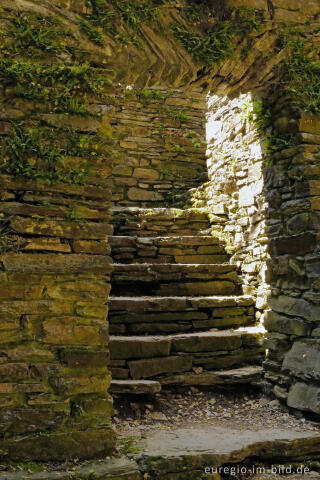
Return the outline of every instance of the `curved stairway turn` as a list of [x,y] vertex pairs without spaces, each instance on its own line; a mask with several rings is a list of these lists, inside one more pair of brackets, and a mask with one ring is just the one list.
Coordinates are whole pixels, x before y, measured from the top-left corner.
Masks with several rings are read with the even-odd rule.
[[112,280],[112,294],[109,305],[111,369],[113,378],[111,388],[112,393],[158,393],[163,385],[188,385],[209,386],[259,382],[263,352],[260,334],[236,330],[240,327],[252,326],[255,322],[254,302],[252,297],[243,295],[236,266],[229,263],[224,247],[215,237],[210,236],[210,223],[206,211],[163,208],[115,207],[114,212],[115,234],[110,239],[115,264]]

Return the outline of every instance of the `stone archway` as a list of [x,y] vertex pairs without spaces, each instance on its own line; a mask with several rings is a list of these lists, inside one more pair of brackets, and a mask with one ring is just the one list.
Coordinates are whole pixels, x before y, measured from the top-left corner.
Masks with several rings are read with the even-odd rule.
[[[268,202],[266,235],[271,255],[269,272],[272,289],[266,326],[270,332],[265,377],[271,390],[292,407],[318,413],[318,379],[314,366],[318,364],[317,217],[319,121],[316,116],[305,113],[295,99],[275,95],[274,86],[280,85],[277,67],[284,62],[289,49],[277,41],[287,23],[302,27],[307,43],[317,28],[319,6],[317,1],[311,1],[306,15],[302,1],[296,0],[287,5],[281,0],[227,1],[215,11],[208,7],[210,15],[193,19],[195,30],[188,23],[185,9],[191,5],[159,2],[123,10],[120,2],[113,2],[116,32],[101,7],[101,2],[77,2],[61,0],[42,3],[4,0],[1,12],[5,49],[1,59],[0,76],[4,86],[1,106],[2,166],[2,299],[1,309],[3,336],[1,375],[1,422],[5,433],[0,442],[2,456],[14,459],[60,460],[69,457],[90,458],[111,452],[114,445],[114,435],[110,427],[111,399],[106,393],[111,379],[106,365],[109,339],[106,319],[111,270],[107,237],[112,234],[110,211],[111,187],[109,179],[114,158],[120,166],[125,146],[112,133],[122,85],[132,85],[141,90],[159,85],[190,91],[195,88],[232,97],[248,91],[265,96],[271,91],[274,109],[273,124],[278,132],[295,134],[296,145],[283,144],[273,152],[274,163],[264,170],[264,185]],[[257,193],[248,184],[240,195],[241,206],[254,226],[259,212],[251,208]],[[244,236],[243,258],[247,276],[255,273],[255,255],[249,260],[250,235]],[[227,43],[217,45],[218,56],[210,46],[218,39]],[[45,36],[34,37],[29,32],[36,28]],[[309,360],[302,367],[298,360],[305,354]],[[246,225],[234,220],[242,233]],[[300,278],[293,284],[292,271]],[[28,57],[21,58],[27,47]]]

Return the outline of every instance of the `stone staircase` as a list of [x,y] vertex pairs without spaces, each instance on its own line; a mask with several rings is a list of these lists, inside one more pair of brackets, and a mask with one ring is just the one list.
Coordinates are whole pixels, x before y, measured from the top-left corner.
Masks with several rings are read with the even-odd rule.
[[230,263],[224,247],[218,239],[210,235],[210,223],[206,211],[193,209],[185,210],[166,208],[115,207],[113,212],[115,229],[114,236],[110,238],[114,262],[114,271],[112,279],[112,294],[109,305],[111,370],[113,378],[111,388],[112,393],[155,394],[164,386],[175,385],[233,385],[250,383],[257,384],[260,380],[263,351],[260,335],[238,327],[249,327],[255,324],[254,298],[242,294],[237,266]]

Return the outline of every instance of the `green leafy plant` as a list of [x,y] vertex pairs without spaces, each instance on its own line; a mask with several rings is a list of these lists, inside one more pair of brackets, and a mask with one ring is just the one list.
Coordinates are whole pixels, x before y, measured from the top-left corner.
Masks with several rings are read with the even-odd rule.
[[28,100],[36,100],[42,102],[50,102],[54,110],[58,112],[67,112],[88,115],[86,102],[81,99],[81,95],[88,93],[93,93],[99,95],[103,94],[106,87],[110,85],[110,80],[96,71],[97,70],[86,64],[75,65],[71,66],[63,65],[44,65],[40,63],[5,58],[0,60],[0,79],[6,84],[14,86],[13,95]]
[[204,36],[194,30],[190,30],[183,26],[179,25],[174,25],[172,28],[175,35],[181,42],[185,48],[193,57],[197,62],[206,66],[207,67],[211,67],[220,63],[227,58],[229,58],[233,55],[235,48],[233,40],[233,24],[229,21],[223,21],[218,23]]
[[290,148],[295,146],[297,141],[295,134],[280,132],[273,127],[273,123],[274,116],[271,108],[263,100],[259,99],[244,104],[243,117],[247,120],[255,125],[259,133],[264,139],[264,147],[266,154],[266,159],[265,161],[266,165],[272,164],[274,154],[284,149]]
[[90,21],[83,18],[80,18],[80,28],[88,37],[92,42],[98,44],[96,45],[103,46],[104,42],[102,33],[103,29],[94,25]]
[[[240,36],[247,35],[251,32],[258,32],[262,29],[264,21],[263,18],[263,13],[250,7],[241,7],[234,10],[228,19],[224,19],[217,22],[203,34],[191,28],[178,24],[172,25],[172,29],[175,35],[198,64],[202,65],[207,69],[220,64],[225,60],[232,57],[236,48],[237,42],[235,41],[236,35]],[[201,16],[201,11],[198,15],[199,21]]]
[[287,50],[287,59],[283,65],[282,88],[286,94],[293,96],[301,101],[302,106],[305,110],[310,111],[315,113],[320,112],[320,49],[308,44],[306,40],[305,34],[300,28],[291,28],[287,27],[282,32],[279,39],[280,47]]
[[32,179],[53,182],[55,181],[67,183],[83,184],[87,174],[86,170],[66,167],[63,160],[64,152],[61,148],[54,147],[48,143],[46,145],[41,136],[41,132],[37,127],[27,128],[20,124],[13,124],[12,129],[12,133],[7,142],[0,160],[0,170],[5,173],[17,176],[21,176]]
[[155,101],[162,101],[165,99],[165,95],[160,91],[155,89],[141,89],[143,90],[138,90],[136,91],[136,95],[138,99],[143,105],[143,106],[147,106],[149,103],[153,103]]
[[247,6],[243,6],[235,10],[236,18],[236,22],[239,30],[243,30],[247,29],[250,32],[259,32],[262,30],[264,23],[263,12]]
[[42,52],[57,53],[66,50],[61,41],[69,34],[61,29],[61,24],[57,16],[45,17],[40,15],[32,16],[24,14],[20,14],[13,18],[13,31],[12,33],[14,40],[12,47],[15,52],[23,51],[29,55],[37,55]]

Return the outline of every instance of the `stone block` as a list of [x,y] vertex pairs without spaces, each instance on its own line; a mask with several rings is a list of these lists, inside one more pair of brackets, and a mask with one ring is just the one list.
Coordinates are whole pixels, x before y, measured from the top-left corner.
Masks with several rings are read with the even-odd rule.
[[[308,229],[308,227],[311,227],[310,223],[310,217],[308,213],[302,213],[304,214],[299,214],[292,217],[287,221],[287,227],[288,233],[293,235],[297,233],[302,232]],[[320,203],[319,205],[319,210],[320,208]]]
[[280,237],[270,240],[270,245],[273,250],[275,255],[283,255],[288,254],[299,255],[303,255],[306,253],[311,252],[315,249],[317,242],[317,237],[315,233],[308,232],[298,235],[293,235],[289,237]]
[[90,117],[86,117],[77,115],[63,114],[53,114],[43,114],[39,116],[44,122],[51,126],[59,128],[71,128],[77,131],[87,133],[97,133],[100,127],[100,120],[96,118]]
[[[305,5],[304,0],[273,0],[273,5],[276,7],[289,10],[303,10],[305,9]],[[308,2],[308,14],[311,15],[318,13],[320,9],[319,3],[315,0],[310,0],[310,2]],[[303,117],[304,115],[308,116],[307,112],[303,112]]]
[[131,377],[136,380],[155,377],[160,374],[170,373],[174,373],[183,372],[191,370],[192,364],[192,357],[182,356],[171,356],[169,357],[165,357],[140,360],[128,362]]
[[89,272],[100,273],[111,273],[112,269],[111,258],[107,256],[97,255],[73,254],[68,255],[44,254],[17,254],[9,253],[1,256],[0,258],[7,272],[12,273],[18,272],[28,274],[44,274],[55,273],[68,274]]
[[70,376],[61,376],[49,378],[49,383],[57,394],[64,398],[75,395],[93,394],[95,393],[105,395],[110,385],[111,378],[109,373],[101,374],[94,374],[89,371],[85,374]]
[[69,413],[69,406],[66,404],[57,411],[55,411],[55,406],[53,403],[52,408],[37,408],[9,409],[11,410],[4,409],[0,409],[0,421],[1,431],[4,433],[10,433],[10,436],[14,435],[50,431],[55,430],[62,426]]
[[146,180],[155,181],[159,179],[159,173],[157,170],[144,168],[135,168],[133,174],[133,176],[137,178],[142,180]]
[[307,22],[308,16],[300,11],[296,11],[279,8],[276,8],[274,12],[274,21],[286,24],[303,24]]
[[16,314],[28,316],[24,319],[27,321],[32,320],[31,316],[41,315],[45,314],[58,315],[68,315],[73,313],[73,306],[71,303],[54,301],[43,300],[35,301],[21,301],[16,300],[12,301],[6,301],[0,302],[0,315],[14,315]]
[[281,295],[277,297],[269,297],[268,302],[269,307],[277,312],[286,314],[295,317],[299,317],[303,318],[308,321],[317,321],[320,316],[320,305],[315,305],[301,298],[292,297]]
[[[299,131],[312,134],[319,135],[320,135],[320,115],[315,115],[310,113],[304,112],[302,112],[301,117],[299,123]],[[301,0],[296,0],[296,2],[300,1],[301,3],[300,9],[301,8],[305,8],[305,6],[301,4],[304,2]],[[320,7],[318,4],[318,10],[320,13]],[[309,6],[308,4],[308,8],[309,10]]]
[[48,435],[28,437],[24,436],[9,438],[0,440],[0,447],[2,451],[7,452],[8,457],[13,461],[21,462],[34,460],[39,462],[43,462],[55,460],[64,462],[67,458],[76,458],[89,459],[103,457],[111,455],[114,451],[116,440],[114,432],[109,426],[104,428],[92,429],[60,433],[52,433]]
[[61,362],[71,368],[83,368],[104,367],[108,366],[110,361],[110,356],[108,350],[95,350],[71,348],[67,348],[60,350],[59,355]]
[[141,189],[134,187],[133,187],[128,190],[128,196],[129,200],[136,201],[149,201],[154,202],[163,200],[164,198],[162,194],[158,192],[153,192],[155,191]]
[[113,379],[116,379],[125,380],[129,378],[129,369],[117,367],[110,369],[111,373]]
[[310,328],[304,320],[292,317],[288,317],[279,314],[273,311],[266,311],[265,316],[264,325],[267,330],[272,332],[276,332],[299,336],[304,336],[308,335]]
[[77,239],[94,240],[106,240],[108,236],[113,234],[113,227],[106,223],[96,223],[92,222],[80,223],[67,221],[47,220],[41,221],[37,219],[18,217],[14,217],[10,224],[11,229],[16,233],[25,234],[32,234],[57,237],[75,240]]
[[292,385],[289,391],[287,402],[289,407],[305,411],[313,412],[319,414],[320,414],[320,387],[318,386],[301,382],[297,382]]
[[80,319],[76,317],[63,317],[60,319],[51,319],[45,320],[42,324],[42,341],[45,343],[57,345],[102,345],[102,340],[99,326],[82,325],[78,325]]
[[98,200],[105,202],[111,200],[112,196],[111,190],[102,189],[92,185],[71,185],[64,183],[57,184],[57,183],[48,184],[47,182],[40,182],[31,180],[27,180],[24,178],[5,175],[0,175],[0,181],[3,188],[6,189],[16,191],[30,191],[50,193],[61,193],[66,195],[77,196]]
[[112,336],[110,340],[110,345],[109,345],[111,357],[113,359],[130,359],[141,358],[164,357],[169,356],[171,346],[169,338],[155,337],[124,337]]
[[194,282],[186,282],[174,283],[174,282],[166,284],[164,283],[159,286],[158,293],[161,295],[170,295],[173,291],[175,295],[205,296],[224,295],[230,295],[234,293],[236,288],[235,283],[228,281],[220,281],[212,281],[206,282],[202,281]]
[[72,248],[75,253],[83,253],[103,255],[109,255],[111,252],[111,248],[107,241],[101,241],[99,242],[95,241],[77,240],[72,242]]
[[179,352],[188,353],[233,350],[239,348],[242,344],[241,334],[233,332],[204,332],[204,333],[180,335],[171,336],[172,346],[172,352]]
[[290,350],[286,355],[283,362],[282,369],[291,373],[291,375],[307,380],[314,380],[318,381],[320,378],[320,340],[308,339],[304,339],[295,342]]

